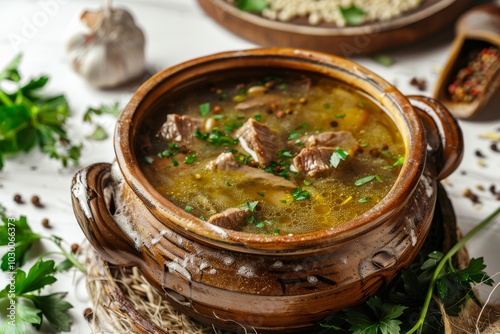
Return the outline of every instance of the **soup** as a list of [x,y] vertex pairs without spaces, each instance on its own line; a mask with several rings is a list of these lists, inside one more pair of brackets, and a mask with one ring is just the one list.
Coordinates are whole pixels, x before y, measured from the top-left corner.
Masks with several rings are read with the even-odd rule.
[[277,234],[300,234],[340,226],[376,205],[389,191],[394,183],[404,162],[404,143],[394,122],[374,100],[340,82],[316,74],[278,71],[272,75],[249,71],[236,77],[225,75],[182,87],[167,96],[155,107],[153,117],[140,126],[141,132],[135,150],[141,169],[154,187],[169,200],[193,215],[220,227],[252,233]]

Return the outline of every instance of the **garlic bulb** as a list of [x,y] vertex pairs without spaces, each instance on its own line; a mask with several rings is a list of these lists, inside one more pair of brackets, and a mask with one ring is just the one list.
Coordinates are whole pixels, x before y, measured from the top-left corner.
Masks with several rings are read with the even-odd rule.
[[87,34],[77,34],[70,39],[67,49],[73,69],[95,86],[102,88],[114,87],[135,78],[144,73],[145,65],[145,38],[141,29],[137,27],[132,16],[128,11],[121,9],[112,9],[108,1],[107,5],[104,9],[96,11],[85,11],[81,16],[81,21],[85,23],[91,31]]

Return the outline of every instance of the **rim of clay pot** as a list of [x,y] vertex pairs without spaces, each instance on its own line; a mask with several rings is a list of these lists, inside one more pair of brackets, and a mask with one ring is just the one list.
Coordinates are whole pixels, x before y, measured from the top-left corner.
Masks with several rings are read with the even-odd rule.
[[[118,120],[115,132],[114,145],[118,164],[126,182],[157,219],[176,232],[206,243],[241,251],[291,251],[323,248],[336,243],[346,241],[369,231],[390,217],[397,214],[412,194],[420,179],[426,159],[426,147],[424,133],[419,117],[406,97],[393,86],[377,75],[358,64],[349,60],[320,52],[288,48],[262,48],[249,50],[224,52],[191,60],[166,69],[158,73],[142,85],[136,92]],[[139,166],[134,150],[134,140],[137,132],[136,128],[148,114],[150,108],[159,97],[181,85],[200,76],[231,69],[238,71],[250,66],[288,69],[313,72],[332,77],[366,93],[377,101],[394,120],[402,136],[406,148],[405,162],[395,183],[387,195],[375,206],[341,226],[304,234],[290,235],[263,235],[223,229],[202,220],[175,205],[157,191],[147,179]]]

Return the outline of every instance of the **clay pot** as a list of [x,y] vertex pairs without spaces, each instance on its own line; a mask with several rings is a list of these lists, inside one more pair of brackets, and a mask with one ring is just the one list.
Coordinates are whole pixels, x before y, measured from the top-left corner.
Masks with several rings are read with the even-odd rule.
[[[99,254],[110,263],[126,266],[138,266],[149,281],[180,310],[202,322],[228,329],[254,328],[260,333],[289,333],[306,329],[317,324],[326,316],[341,309],[361,303],[390,281],[400,269],[411,263],[427,235],[435,207],[437,182],[453,172],[461,160],[463,144],[461,132],[454,118],[435,100],[418,96],[406,97],[384,80],[357,64],[331,55],[302,50],[277,48],[230,52],[195,59],[160,72],[144,84],[136,93],[118,120],[114,142],[117,161],[113,164],[94,164],[79,171],[73,179],[72,196],[75,214],[85,234]],[[175,206],[154,189],[142,173],[134,153],[138,125],[148,119],[154,103],[180,86],[222,70],[241,71],[248,67],[281,68],[319,73],[342,81],[364,92],[380,102],[394,120],[403,136],[407,155],[399,177],[389,194],[373,208],[340,227],[299,235],[262,235],[222,229],[205,222]]]

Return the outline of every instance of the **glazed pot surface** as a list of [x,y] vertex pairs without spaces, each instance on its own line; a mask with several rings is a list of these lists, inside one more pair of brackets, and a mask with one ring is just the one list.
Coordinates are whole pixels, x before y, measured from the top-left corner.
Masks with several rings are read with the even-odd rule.
[[[238,329],[238,323],[261,332],[286,332],[308,328],[333,312],[361,303],[392,279],[400,269],[410,264],[428,233],[436,199],[436,183],[457,168],[462,156],[462,138],[457,123],[437,101],[420,97],[407,98],[386,82],[357,64],[329,55],[296,49],[259,49],[224,53],[193,60],[170,68],[154,76],[139,89],[119,119],[115,136],[117,164],[99,164],[88,167],[75,176],[72,190],[75,213],[85,233],[98,252],[109,262],[122,265],[137,265],[152,284],[183,311],[201,321],[230,329]],[[403,137],[407,154],[399,177],[387,196],[373,208],[340,227],[299,235],[268,236],[241,232],[215,227],[175,206],[154,189],[141,170],[133,149],[137,134],[137,125],[147,120],[152,107],[158,99],[193,80],[226,70],[239,71],[250,66],[264,68],[280,68],[318,73],[341,81],[369,95],[384,107],[396,123]]]

